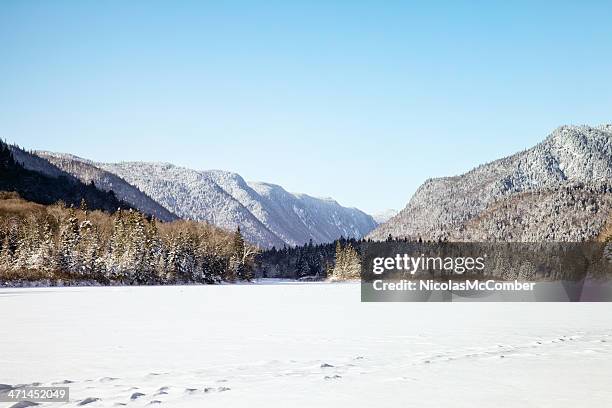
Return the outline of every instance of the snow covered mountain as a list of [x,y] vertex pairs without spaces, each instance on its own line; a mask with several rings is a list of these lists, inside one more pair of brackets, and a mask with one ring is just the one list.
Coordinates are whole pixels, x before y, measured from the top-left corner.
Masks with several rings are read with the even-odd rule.
[[116,191],[117,196],[141,210],[164,220],[180,218],[205,221],[232,231],[239,226],[247,239],[264,247],[305,244],[311,240],[315,243],[329,242],[340,237],[362,237],[376,227],[376,223],[372,217],[355,208],[345,208],[332,199],[321,199],[302,194],[292,194],[275,184],[246,182],[239,174],[219,170],[199,171],[163,163],[125,162],[119,163],[97,163],[68,154],[37,152],[39,156],[84,182],[94,181],[99,188]]
[[532,148],[478,167],[462,175],[427,180],[417,191],[402,211],[369,234],[370,238],[382,240],[388,236],[430,239],[532,241],[578,241],[595,237],[601,230],[612,209],[612,124],[597,127],[583,126],[560,126],[541,143]]
[[375,227],[373,218],[357,209],[341,207],[335,200],[328,198],[317,198],[304,194],[289,193],[280,186],[268,183],[246,182],[236,173],[215,170],[204,172],[216,183],[244,206],[271,231],[284,242],[293,245],[307,243],[311,238],[315,243],[330,242],[341,236],[350,237],[360,237]]
[[152,215],[163,221],[171,221],[179,219],[179,217],[166,209],[137,188],[116,175],[100,168],[90,161],[73,155],[48,152],[44,151],[37,151],[36,155],[44,159],[53,165],[52,169],[56,167],[78,179],[82,182],[87,184],[93,182],[97,188],[106,191],[113,191],[118,198],[128,203],[134,207],[147,214]]
[[219,170],[207,171],[199,171],[162,163],[126,162],[113,164],[97,164],[102,168],[119,176],[141,189],[161,204],[181,217],[207,221],[227,229],[234,229],[239,225],[246,238],[264,247],[304,244],[311,240],[316,243],[332,241],[340,236],[351,237],[361,237],[377,226],[372,217],[357,209],[343,207],[331,199],[321,199],[302,194],[289,193],[279,186],[265,183],[248,183],[238,174]]
[[165,207],[182,218],[208,222],[228,230],[235,230],[239,225],[246,239],[263,247],[282,246],[284,241],[271,232],[261,221],[230,194],[221,188],[207,173],[163,163],[122,162],[114,164],[104,163],[97,163],[98,166],[121,177],[139,188]]
[[379,224],[381,224],[387,221],[391,218],[398,214],[398,211],[394,209],[388,209],[372,215],[375,221]]

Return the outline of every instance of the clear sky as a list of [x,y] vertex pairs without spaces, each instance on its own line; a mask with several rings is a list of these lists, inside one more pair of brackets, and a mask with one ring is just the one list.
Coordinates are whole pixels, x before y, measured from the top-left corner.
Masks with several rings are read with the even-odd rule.
[[476,165],[534,145],[560,124],[598,124],[612,121],[612,2],[516,2],[272,1],[166,1],[0,1],[0,137],[28,148],[67,152],[99,161],[163,161],[198,169],[223,169],[238,172],[246,179],[279,183],[289,190],[338,199],[339,203],[372,212],[389,208],[402,209],[416,189],[428,177],[458,174]]

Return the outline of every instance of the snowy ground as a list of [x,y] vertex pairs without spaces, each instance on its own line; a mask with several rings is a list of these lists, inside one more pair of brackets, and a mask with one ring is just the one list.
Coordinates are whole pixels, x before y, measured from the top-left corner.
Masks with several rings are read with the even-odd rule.
[[110,406],[211,407],[395,407],[399,406],[440,407],[612,407],[612,304],[400,303],[361,304],[358,284],[301,284],[107,288],[97,287],[33,289],[0,289],[0,383],[68,384],[71,395],[71,403],[47,403],[50,407],[73,406],[87,398],[100,398],[86,407]]

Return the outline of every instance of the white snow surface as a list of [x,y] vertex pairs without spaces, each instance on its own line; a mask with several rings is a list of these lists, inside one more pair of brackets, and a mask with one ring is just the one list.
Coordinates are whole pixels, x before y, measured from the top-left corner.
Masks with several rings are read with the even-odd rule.
[[[612,407],[612,319],[612,304],[600,303],[360,303],[359,284],[282,284],[260,285],[0,289],[0,383],[58,385],[70,386],[71,402],[41,404],[50,407],[74,406],[87,398],[99,398],[86,407],[132,406],[189,407],[386,407],[408,406],[429,407]],[[145,394],[132,400],[134,393]]]

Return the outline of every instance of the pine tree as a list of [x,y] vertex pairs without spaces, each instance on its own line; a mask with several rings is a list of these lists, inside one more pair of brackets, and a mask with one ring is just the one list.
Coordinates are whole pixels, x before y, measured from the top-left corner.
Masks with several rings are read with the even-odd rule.
[[343,247],[339,241],[336,243],[336,262],[331,277],[332,280],[351,280],[360,278],[361,268],[360,258],[357,252],[349,242]]
[[80,238],[77,252],[80,260],[81,270],[81,276],[88,279],[100,280],[104,274],[104,266],[101,257],[102,248],[101,247],[101,238],[97,229],[91,222],[92,221],[85,219],[79,226],[79,232]]
[[13,269],[18,271],[31,270],[35,269],[37,265],[36,253],[39,245],[39,236],[37,228],[37,221],[31,216],[22,221],[20,225],[18,237],[14,254],[14,258]]
[[2,242],[2,246],[0,249],[0,271],[7,272],[11,270],[14,262],[13,252],[11,248],[11,243],[10,238],[8,233],[5,233],[4,238]]
[[127,217],[126,234],[126,247],[123,256],[123,266],[126,274],[131,282],[144,283],[149,280],[148,272],[149,272],[147,244],[147,239],[145,225],[146,221],[141,213],[130,210]]
[[306,257],[305,251],[299,251],[297,256],[295,268],[296,278],[301,278],[307,276],[309,273],[308,263]]
[[238,227],[234,233],[232,239],[231,254],[229,262],[228,271],[226,275],[226,281],[232,282],[238,279],[245,279],[245,266],[244,262],[245,246],[244,240],[241,233],[240,227]]
[[57,262],[53,232],[48,221],[45,220],[42,224],[42,230],[38,248],[34,255],[33,268],[41,270],[50,278],[57,268]]
[[147,236],[146,249],[147,253],[146,256],[150,272],[150,283],[156,282],[162,280],[165,274],[165,253],[163,244],[160,238],[155,219],[154,218],[151,222],[147,223],[146,230],[146,238]]
[[79,224],[74,210],[72,207],[69,211],[68,217],[64,218],[60,226],[60,238],[58,252],[59,257],[58,262],[58,266],[62,271],[70,274],[79,272],[79,260],[77,252],[77,247],[80,239],[79,232]]
[[108,252],[106,258],[106,270],[107,278],[111,280],[122,280],[125,278],[123,265],[122,264],[124,255],[126,248],[126,235],[125,230],[126,228],[124,220],[125,216],[123,210],[118,210],[115,214],[113,220],[113,228],[109,243]]

